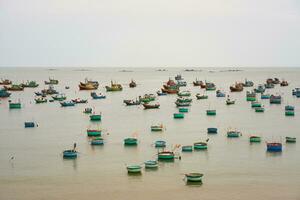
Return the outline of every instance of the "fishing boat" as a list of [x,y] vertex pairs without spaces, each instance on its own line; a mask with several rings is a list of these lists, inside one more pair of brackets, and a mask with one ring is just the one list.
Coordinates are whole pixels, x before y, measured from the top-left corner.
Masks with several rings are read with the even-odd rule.
[[58,103],[60,103],[62,107],[68,107],[75,106],[75,103],[72,101],[61,101]]
[[298,91],[300,95],[300,88],[296,88],[292,90],[292,95],[295,96],[296,96],[296,95]]
[[166,142],[162,140],[157,140],[159,141],[155,141],[155,147],[158,148],[162,148],[166,147]]
[[265,111],[265,108],[263,107],[255,107],[255,112],[260,112],[260,113]]
[[216,115],[216,110],[214,110],[208,109],[210,110],[206,110],[206,114],[209,115]]
[[175,80],[183,80],[182,76],[179,74],[175,76]]
[[9,102],[9,109],[20,109],[21,107],[21,103],[19,102]]
[[246,100],[249,101],[256,101],[256,93],[253,91],[249,92],[248,90],[246,93]]
[[11,85],[12,83],[13,82],[7,79],[3,79],[5,80],[1,79],[0,84],[1,85]]
[[187,182],[202,182],[202,180],[203,174],[199,173],[187,173],[189,174],[185,174],[185,179],[186,177]]
[[151,131],[154,132],[158,132],[163,131],[164,127],[163,124],[159,124],[161,125],[152,125],[151,127]]
[[189,91],[181,91],[176,94],[180,97],[187,97],[191,96],[191,92]]
[[259,136],[250,136],[249,139],[250,143],[255,142],[256,143],[260,143],[261,141],[261,137]]
[[204,95],[202,95],[198,93],[197,95],[196,93],[196,97],[198,100],[203,99],[208,99],[208,96],[203,94]]
[[35,127],[35,123],[33,122],[24,122],[24,127],[27,128],[34,128]]
[[187,107],[191,105],[191,102],[182,102],[176,101],[175,103],[177,107]]
[[179,110],[180,113],[186,113],[190,110],[188,108],[184,107],[180,107]]
[[180,119],[184,118],[184,113],[174,113],[173,116],[174,119]]
[[192,152],[193,150],[193,146],[191,145],[184,145],[186,146],[182,146],[182,152]]
[[180,103],[191,103],[192,102],[192,98],[188,98],[180,97],[179,98],[178,97],[176,101]]
[[290,105],[286,105],[285,107],[285,111],[294,111],[295,107]]
[[123,100],[124,103],[128,106],[136,105],[140,105],[141,103],[141,101],[140,101],[136,99],[137,100]]
[[135,83],[132,79],[130,83],[129,82],[129,87],[132,88],[136,87],[137,86],[136,81]]
[[4,89],[0,89],[0,98],[3,98],[10,97],[11,93],[8,92]]
[[168,94],[165,92],[158,91],[156,92],[158,96],[166,96]]
[[207,133],[210,134],[217,134],[218,130],[219,129],[215,128],[211,127],[212,128],[207,128]]
[[63,157],[67,159],[72,159],[77,158],[77,156],[78,152],[75,150],[66,150],[64,151],[63,152]]
[[91,92],[91,94],[90,94],[93,99],[105,99],[106,97],[107,96],[100,94],[102,93],[98,94],[95,92]]
[[43,103],[47,103],[48,100],[45,98],[43,97],[39,97],[34,99],[37,104]]
[[262,107],[261,103],[257,101],[252,101],[251,103],[251,107],[254,108]]
[[270,99],[270,94],[261,94],[261,99]]
[[145,168],[150,169],[158,168],[158,162],[155,160],[149,160],[144,162],[145,166]]
[[174,152],[172,151],[164,151],[166,150],[159,152],[158,155],[158,160],[174,160],[175,156]]
[[131,165],[127,166],[127,169],[128,173],[141,173],[141,171],[142,167],[139,165]]
[[105,86],[107,92],[120,91],[122,91],[123,88],[122,88],[121,84],[113,83],[113,81],[111,81],[111,86]]
[[282,99],[280,95],[271,95],[270,98],[270,104],[281,104],[281,99]]
[[70,89],[70,87],[69,86],[65,86],[65,89]]
[[269,89],[274,88],[276,86],[272,83],[267,83],[263,85],[266,87],[264,88]]
[[98,89],[99,85],[98,81],[93,81],[86,79],[85,78],[85,82],[80,82],[79,86],[78,84],[80,90],[94,90]]
[[102,117],[101,118],[101,113],[99,114],[92,113],[94,114],[90,115],[90,120],[93,121],[101,121]]
[[286,138],[286,143],[295,143],[296,142],[296,138],[294,137],[286,137],[285,140]]
[[81,104],[86,103],[89,101],[86,99],[82,99],[78,98],[76,99],[72,99],[71,101],[76,104]]
[[44,89],[40,92],[43,94],[49,95],[58,94],[58,92],[54,89],[53,85],[49,85],[48,89]]
[[92,137],[100,137],[102,133],[102,130],[98,128],[96,129],[87,129],[87,136]]
[[220,91],[222,90],[217,90],[216,93],[216,97],[225,97],[226,96],[225,92]]
[[157,109],[161,106],[160,105],[159,103],[153,104],[145,103],[143,105],[145,110],[146,109]]
[[152,101],[155,101],[156,97],[154,94],[146,94],[143,96],[139,96],[139,101],[144,103],[148,103]]
[[280,83],[280,86],[285,87],[283,86],[288,86],[288,82],[284,80]]
[[130,145],[128,146],[133,145],[137,145],[137,141],[138,142],[137,138],[127,138],[125,139],[124,140],[124,144],[125,146]]
[[49,81],[45,81],[43,82],[47,85],[56,85],[60,82],[57,80],[49,78]]
[[231,100],[230,98],[227,98],[226,103],[226,105],[231,105],[235,104],[235,100]]
[[272,152],[281,152],[282,150],[282,144],[277,142],[273,142],[269,143],[268,142],[266,143],[267,147],[267,151]]
[[176,83],[178,87],[183,87],[187,86],[187,82],[183,80],[177,80]]
[[100,137],[96,137],[91,140],[91,145],[103,145],[104,143],[104,139]]
[[37,81],[28,81],[25,83],[21,84],[23,88],[24,87],[34,88],[39,86],[40,85],[35,82]]
[[85,108],[83,112],[84,113],[88,114],[92,113],[92,108],[88,108],[90,107],[86,108]]
[[285,112],[285,116],[294,116],[295,114],[295,112],[291,110],[286,110]]
[[258,87],[254,89],[254,92],[259,93],[264,93],[265,91],[265,87],[264,86],[260,84],[261,85],[256,86]]
[[196,142],[196,144],[195,142],[193,146],[194,150],[206,150],[207,148],[207,143],[205,142]]
[[5,90],[12,91],[23,91],[24,89],[24,87],[20,84],[21,85],[14,84],[10,86],[5,86],[7,85],[4,86]]
[[243,91],[243,84],[241,83],[235,83],[235,85],[230,86],[230,91],[233,92],[239,92]]
[[212,91],[216,90],[216,87],[214,83],[210,82],[206,82],[206,86],[205,87],[206,91]]
[[246,79],[245,78],[245,82],[241,85],[243,85],[243,87],[251,87],[255,84],[253,82]]
[[168,88],[170,89],[162,88],[161,89],[162,93],[173,94],[177,94],[179,90],[180,89],[175,88],[177,89]]
[[66,100],[67,96],[66,98],[65,94],[57,94],[53,96],[52,95],[52,99],[57,101],[61,101]]
[[241,134],[241,132],[234,130],[228,130],[227,133],[227,137],[231,137],[229,138],[234,137],[239,137]]
[[196,86],[200,86],[204,84],[203,81],[197,80],[197,78],[194,82],[193,80],[193,85]]

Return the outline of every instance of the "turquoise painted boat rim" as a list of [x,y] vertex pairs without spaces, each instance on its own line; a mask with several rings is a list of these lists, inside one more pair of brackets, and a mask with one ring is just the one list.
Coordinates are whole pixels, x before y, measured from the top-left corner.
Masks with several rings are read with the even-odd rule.
[[194,182],[202,182],[202,180],[203,174],[201,173],[187,173],[189,174],[185,174],[185,176],[187,180],[187,181]]
[[128,166],[127,167],[127,171],[130,173],[140,173],[142,168],[140,165],[130,165]]

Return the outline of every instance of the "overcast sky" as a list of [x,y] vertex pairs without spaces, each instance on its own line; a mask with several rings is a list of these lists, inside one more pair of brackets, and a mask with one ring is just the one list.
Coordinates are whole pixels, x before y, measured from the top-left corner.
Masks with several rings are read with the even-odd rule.
[[155,67],[209,67],[226,66],[230,67],[247,66],[300,66],[300,0],[151,0],[147,1],[143,0],[0,0],[0,66],[86,66]]

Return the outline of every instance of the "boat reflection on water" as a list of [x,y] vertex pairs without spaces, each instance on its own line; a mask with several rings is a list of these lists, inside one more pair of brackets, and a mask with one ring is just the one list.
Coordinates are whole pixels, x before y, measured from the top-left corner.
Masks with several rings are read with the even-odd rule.
[[72,166],[72,167],[74,171],[77,171],[77,159],[67,159],[63,158],[62,161],[63,159],[64,165],[70,165],[71,162]]

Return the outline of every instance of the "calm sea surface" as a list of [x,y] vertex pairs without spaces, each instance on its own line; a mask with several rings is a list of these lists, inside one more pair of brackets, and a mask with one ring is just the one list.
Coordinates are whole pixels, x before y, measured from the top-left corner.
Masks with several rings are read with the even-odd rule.
[[[41,85],[35,89],[25,88],[25,92],[12,92],[11,100],[21,100],[23,108],[18,110],[8,110],[8,99],[1,99],[0,114],[0,199],[10,200],[55,199],[191,199],[300,199],[300,144],[285,144],[284,136],[296,136],[300,141],[300,98],[292,97],[292,89],[300,86],[300,69],[290,68],[245,69],[237,72],[221,72],[222,69],[202,69],[202,71],[186,72],[179,68],[172,68],[160,73],[153,68],[133,68],[131,72],[122,72],[117,68],[89,68],[85,70],[66,68],[51,70],[44,68],[0,68],[0,78],[7,78],[18,84],[27,80],[35,80]],[[122,103],[124,99],[133,99],[146,93],[155,93],[169,77],[181,74],[189,85],[183,89],[192,91],[193,102],[189,112],[184,119],[173,120],[173,113],[178,111],[174,103],[176,95],[158,97],[161,108],[157,110],[145,110],[140,106],[127,107]],[[155,159],[157,151],[153,146],[154,141],[162,139],[166,141],[170,150],[176,144],[186,145],[209,138],[208,150],[189,153],[181,153],[182,159],[169,163],[160,163],[158,171],[142,171],[142,176],[128,176],[125,164],[138,164],[150,159]],[[282,105],[270,105],[268,100],[260,100],[266,108],[265,113],[255,113],[244,96],[249,87],[239,93],[229,93],[229,86],[237,81],[252,80],[257,85],[270,77],[276,77],[287,80],[290,84],[287,88],[276,85],[274,89],[268,89],[266,93],[283,95]],[[80,104],[73,107],[62,108],[58,103],[34,104],[34,92],[46,88],[44,81],[50,77],[57,78],[61,82],[54,88],[66,94],[69,100],[73,98],[88,98],[88,104]],[[98,123],[91,123],[88,116],[82,112],[86,106],[102,112],[103,121],[99,124],[104,133],[105,145],[92,147],[86,134],[88,126],[95,127]],[[191,84],[196,78],[211,81],[237,101],[233,106],[225,106],[225,98],[215,98],[215,91],[205,93],[210,97],[206,100],[196,100],[195,94],[203,91]],[[103,100],[91,100],[90,91],[79,91],[78,83],[86,78],[100,81],[98,92],[105,93],[107,98]],[[202,185],[186,185],[183,173],[198,172],[204,173]],[[75,141],[80,154],[76,160],[63,160],[62,151],[71,147]],[[283,153],[267,153],[265,141],[283,141]],[[112,79],[124,85],[123,92],[106,93],[104,88]],[[138,133],[139,143],[137,147],[127,148],[123,146],[123,139],[132,135]],[[242,132],[242,137],[232,139],[226,138],[226,131],[229,127],[236,128]],[[288,104],[294,105],[296,116],[286,118],[283,107]],[[167,127],[164,132],[150,132],[150,126],[161,122]],[[249,144],[249,135],[259,135],[263,137],[263,142],[256,144]],[[36,121],[39,127],[31,129],[24,129],[24,121]],[[218,135],[207,135],[206,131],[207,127],[217,127],[219,131]],[[208,108],[217,110],[217,116],[205,116]],[[127,86],[132,78],[139,85],[132,89]],[[65,86],[71,86],[68,91]]]

